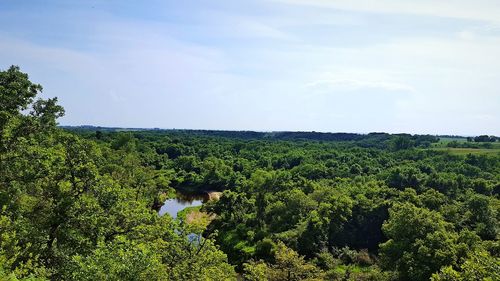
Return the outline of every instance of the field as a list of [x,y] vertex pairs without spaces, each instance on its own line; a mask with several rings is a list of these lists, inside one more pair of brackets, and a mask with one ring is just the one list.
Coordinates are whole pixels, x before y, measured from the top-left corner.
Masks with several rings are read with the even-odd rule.
[[480,146],[488,145],[492,147],[483,147],[479,148],[467,147],[448,147],[450,142],[456,142],[460,145],[467,145],[468,143],[466,138],[460,137],[440,137],[440,141],[431,145],[430,149],[438,151],[446,151],[454,155],[465,155],[469,154],[488,155],[495,155],[500,153],[500,142],[488,143],[480,143],[470,142],[471,146],[476,144]]
[[444,147],[435,147],[429,148],[436,151],[445,151],[451,154],[456,155],[479,154],[477,155],[495,155],[500,153],[500,148],[496,147],[491,149],[479,148],[456,148],[446,147],[442,146]]

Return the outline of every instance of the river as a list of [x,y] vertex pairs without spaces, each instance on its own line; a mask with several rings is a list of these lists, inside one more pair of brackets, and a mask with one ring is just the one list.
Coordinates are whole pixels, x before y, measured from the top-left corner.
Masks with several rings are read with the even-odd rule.
[[162,206],[159,211],[159,215],[161,216],[167,213],[175,219],[177,217],[177,213],[185,208],[190,207],[200,206],[209,199],[209,194],[189,194],[177,192],[176,197],[177,198],[167,199]]

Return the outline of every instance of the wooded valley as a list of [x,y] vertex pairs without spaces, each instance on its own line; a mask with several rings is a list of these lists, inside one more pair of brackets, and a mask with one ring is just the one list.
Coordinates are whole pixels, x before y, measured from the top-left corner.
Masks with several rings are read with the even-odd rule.
[[[500,280],[500,255],[499,232],[500,210],[500,155],[497,138],[471,140],[465,153],[457,153],[465,144],[442,145],[444,140],[438,136],[376,133],[365,134],[301,132],[255,132],[184,130],[141,130],[88,127],[57,127],[57,119],[65,112],[55,99],[40,99],[41,86],[30,81],[27,75],[14,66],[0,73],[0,280],[425,280]],[[176,197],[176,192],[184,194],[204,194],[208,192],[222,192],[219,197],[183,211],[177,219],[157,213],[165,200]],[[187,239],[192,233],[199,235],[197,239]]]

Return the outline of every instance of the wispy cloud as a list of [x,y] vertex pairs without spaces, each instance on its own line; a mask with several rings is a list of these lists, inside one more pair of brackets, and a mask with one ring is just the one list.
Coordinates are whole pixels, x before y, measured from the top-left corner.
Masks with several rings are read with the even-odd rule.
[[281,3],[295,5],[311,6],[323,8],[337,9],[373,13],[408,14],[453,18],[483,21],[500,22],[499,13],[500,15],[500,6],[497,0],[478,0],[474,1],[464,0],[443,0],[439,1],[429,0],[421,0],[417,1],[407,0],[380,0],[376,1],[368,0],[354,0],[350,1],[336,0],[273,0]]
[[370,90],[375,89],[379,89],[387,91],[396,91],[411,92],[415,92],[415,89],[408,85],[396,82],[389,81],[365,80],[359,79],[333,78],[329,79],[317,80],[306,84],[306,87],[313,90],[327,93],[329,92],[342,91],[342,92],[349,91]]
[[16,63],[30,73],[33,80],[42,83],[48,96],[58,95],[68,112],[62,123],[124,126],[229,129],[345,131],[367,132],[372,131],[473,134],[498,132],[500,96],[498,92],[500,77],[500,53],[499,4],[488,0],[400,1],[275,0],[254,2],[212,1],[194,4],[186,2],[156,2],[148,6],[119,2],[95,2],[95,8],[88,4],[70,5],[49,4],[25,8],[12,5],[0,11],[0,60],[4,68]]

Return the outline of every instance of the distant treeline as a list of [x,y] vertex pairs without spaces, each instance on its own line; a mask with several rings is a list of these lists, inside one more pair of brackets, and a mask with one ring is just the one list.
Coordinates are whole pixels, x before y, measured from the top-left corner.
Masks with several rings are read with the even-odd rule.
[[396,149],[404,149],[414,147],[429,147],[431,143],[435,143],[439,141],[439,137],[431,135],[392,134],[380,132],[375,132],[367,134],[349,133],[343,133],[311,132],[301,131],[293,132],[289,131],[277,132],[236,131],[216,130],[200,130],[172,129],[164,130],[160,129],[126,128],[115,128],[87,126],[63,126],[62,128],[81,133],[108,132],[116,131],[145,132],[152,135],[169,133],[170,135],[183,136],[189,135],[230,138],[248,140],[254,140],[258,139],[267,140],[282,140],[299,141],[303,140],[322,141],[354,142],[363,147],[375,147],[384,148],[393,147]]
[[464,142],[452,141],[448,143],[447,142],[447,147],[456,148],[477,148],[490,149],[495,148],[494,144],[491,142]]
[[500,138],[492,135],[492,136],[485,135],[482,135],[474,137],[469,137],[468,136],[467,141],[472,142],[472,141],[477,142],[493,142],[500,141]]

